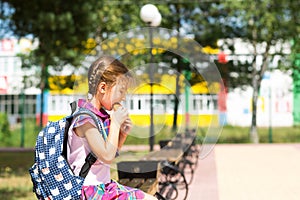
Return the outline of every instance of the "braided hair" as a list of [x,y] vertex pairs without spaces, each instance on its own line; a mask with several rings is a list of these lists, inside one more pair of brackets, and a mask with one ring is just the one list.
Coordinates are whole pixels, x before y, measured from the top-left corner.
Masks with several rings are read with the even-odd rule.
[[109,86],[113,85],[117,81],[117,77],[121,75],[125,75],[125,76],[128,80],[132,78],[132,76],[129,72],[128,68],[121,62],[113,57],[109,56],[102,56],[97,59],[97,60],[93,62],[88,71],[88,99],[90,99],[96,94],[98,86],[100,82],[106,82]]

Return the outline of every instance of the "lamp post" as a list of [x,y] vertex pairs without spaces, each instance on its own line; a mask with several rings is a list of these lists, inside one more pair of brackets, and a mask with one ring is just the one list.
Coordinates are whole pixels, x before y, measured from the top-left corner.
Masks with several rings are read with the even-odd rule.
[[154,141],[154,131],[153,112],[153,73],[154,75],[153,68],[153,56],[152,52],[153,44],[152,39],[153,35],[151,27],[155,27],[160,25],[161,19],[161,15],[158,10],[157,7],[152,4],[146,4],[141,8],[140,12],[140,16],[143,21],[149,26],[150,26],[149,31],[150,52],[150,67],[149,71],[150,81],[150,135],[149,139],[150,151],[153,151]]

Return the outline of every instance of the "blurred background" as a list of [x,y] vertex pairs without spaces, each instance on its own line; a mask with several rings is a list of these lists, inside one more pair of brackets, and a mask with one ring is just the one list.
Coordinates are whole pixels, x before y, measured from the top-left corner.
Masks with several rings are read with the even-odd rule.
[[[86,74],[87,67],[100,55],[109,54],[123,61],[134,73],[139,81],[135,89],[129,92],[125,104],[135,125],[132,135],[127,139],[126,144],[141,144],[153,146],[162,138],[171,137],[185,129],[196,129],[197,141],[202,143],[210,127],[222,127],[222,133],[217,136],[217,143],[267,143],[300,142],[300,87],[299,2],[287,0],[228,1],[224,0],[185,1],[181,0],[159,1],[117,1],[95,0],[76,1],[48,0],[1,0],[0,5],[0,143],[1,153],[0,178],[10,175],[14,168],[7,164],[7,160],[16,160],[9,153],[13,148],[30,156],[13,165],[29,167],[36,137],[40,129],[50,120],[56,120],[70,114],[69,103],[79,98],[85,98],[87,93]],[[148,9],[141,12],[142,7],[150,3],[155,6],[160,15],[152,16],[154,10]],[[208,71],[214,67],[219,78],[208,80],[208,78],[217,75]],[[28,187],[16,195],[27,196]],[[145,140],[150,129],[150,140]],[[7,188],[0,191],[6,194]],[[138,136],[142,132],[147,134]]]
[[[1,123],[0,142],[1,146],[11,146],[32,147],[35,143],[30,139],[32,134],[25,131],[26,125],[42,127],[49,120],[55,120],[70,113],[68,103],[80,97],[85,97],[87,92],[86,82],[86,69],[95,58],[102,54],[110,54],[122,60],[136,73],[139,79],[150,80],[149,68],[153,68],[153,103],[154,123],[159,124],[162,120],[162,125],[176,130],[178,126],[204,127],[220,125],[248,127],[250,131],[244,131],[245,135],[249,134],[250,141],[259,142],[257,127],[266,127],[270,133],[272,127],[294,127],[300,123],[300,114],[298,101],[299,95],[299,22],[296,2],[284,1],[235,2],[231,1],[179,1],[154,2],[160,14],[158,23],[153,26],[141,18],[141,9],[147,2],[142,1],[137,4],[130,1],[88,1],[84,2],[36,1],[25,2],[13,0],[11,1],[1,1],[0,64],[0,101]],[[149,80],[140,83],[127,100],[126,103],[135,124],[142,127],[150,125],[149,118]],[[200,47],[193,50],[196,55],[207,56],[198,63],[193,63],[185,52],[175,53],[169,49],[185,49],[182,44],[189,45],[189,40],[197,42]],[[220,75],[221,83],[204,80],[201,69],[211,67],[212,63],[216,66]],[[154,27],[151,41],[154,47],[149,54],[148,30],[143,30],[144,27]],[[152,15],[146,9],[144,19]],[[159,27],[169,29],[161,33]],[[145,65],[151,62],[156,65]],[[14,130],[22,132],[17,134]]]

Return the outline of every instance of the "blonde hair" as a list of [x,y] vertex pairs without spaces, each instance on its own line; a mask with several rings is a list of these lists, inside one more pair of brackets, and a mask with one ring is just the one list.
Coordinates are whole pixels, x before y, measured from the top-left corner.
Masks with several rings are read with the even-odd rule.
[[133,78],[127,67],[121,62],[117,59],[111,56],[102,56],[97,59],[97,60],[93,62],[88,71],[88,96],[93,96],[96,94],[97,88],[100,82],[105,82],[109,85],[113,85],[117,81],[117,77],[121,75],[125,75],[126,78],[129,83]]

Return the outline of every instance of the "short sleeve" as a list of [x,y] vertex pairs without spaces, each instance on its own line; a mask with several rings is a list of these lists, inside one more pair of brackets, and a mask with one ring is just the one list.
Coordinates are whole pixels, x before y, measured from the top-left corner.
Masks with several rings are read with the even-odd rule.
[[93,126],[97,128],[97,126],[92,118],[88,115],[79,115],[74,121],[74,123],[73,128],[77,128],[87,123],[89,123],[93,125]]
[[[91,117],[92,116],[86,115],[79,115],[74,121],[74,123],[73,128],[77,128],[87,123],[88,123],[92,124],[96,129],[97,127],[97,126],[94,121]],[[103,123],[105,132],[107,133],[104,133],[108,136],[109,131],[110,127],[110,120],[108,117]],[[116,157],[119,156],[119,152],[117,149],[116,156]]]

